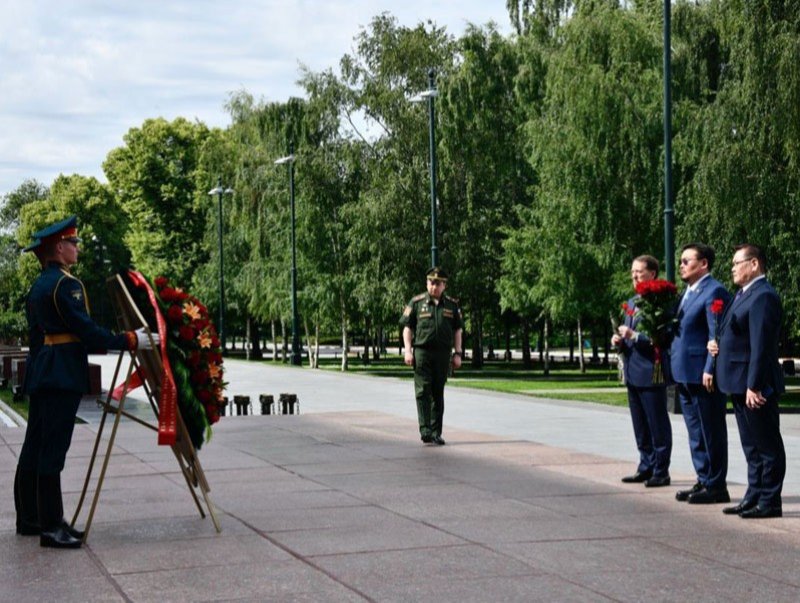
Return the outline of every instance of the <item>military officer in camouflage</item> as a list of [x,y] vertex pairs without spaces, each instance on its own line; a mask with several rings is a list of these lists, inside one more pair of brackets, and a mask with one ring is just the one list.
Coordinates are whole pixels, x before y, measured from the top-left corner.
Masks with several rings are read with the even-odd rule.
[[23,535],[40,535],[40,546],[58,548],[77,548],[81,546],[83,533],[74,529],[64,521],[60,477],[71,441],[75,418],[82,395],[89,391],[88,352],[111,349],[124,350],[147,349],[159,342],[157,333],[148,337],[145,329],[115,334],[99,326],[90,318],[84,285],[68,269],[77,262],[80,240],[77,235],[77,220],[73,215],[34,234],[34,242],[25,249],[34,253],[42,265],[42,271],[30,290],[26,302],[26,314],[29,330],[29,347],[23,389],[29,397],[29,416],[24,442],[20,453],[14,486],[17,533]]
[[446,441],[441,437],[444,407],[444,389],[451,361],[454,369],[460,368],[462,359],[462,316],[456,300],[444,295],[447,283],[447,274],[438,266],[427,271],[427,292],[419,294],[409,301],[400,320],[403,329],[404,363],[414,367],[415,390],[420,434],[422,442],[444,445]]

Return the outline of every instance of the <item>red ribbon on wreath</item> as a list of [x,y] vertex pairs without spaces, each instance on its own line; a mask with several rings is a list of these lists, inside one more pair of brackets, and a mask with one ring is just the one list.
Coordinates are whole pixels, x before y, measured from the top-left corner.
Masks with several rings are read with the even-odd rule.
[[128,275],[135,286],[146,291],[156,318],[160,340],[160,347],[162,362],[161,384],[158,405],[159,409],[158,418],[158,445],[172,445],[176,444],[177,424],[177,399],[178,393],[167,352],[167,341],[168,337],[166,322],[161,312],[157,298],[149,283],[142,274],[136,271],[129,270]]

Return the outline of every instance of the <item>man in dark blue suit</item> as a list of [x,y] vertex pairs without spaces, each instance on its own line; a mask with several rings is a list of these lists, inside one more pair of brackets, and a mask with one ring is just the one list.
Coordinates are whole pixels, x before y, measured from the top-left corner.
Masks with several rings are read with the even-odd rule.
[[[71,441],[75,418],[82,395],[89,392],[88,352],[110,349],[132,350],[150,348],[151,342],[144,330],[115,334],[99,326],[90,318],[86,293],[82,282],[69,272],[69,268],[77,262],[80,240],[77,235],[77,219],[73,216],[52,225],[34,234],[35,241],[24,250],[34,252],[42,266],[42,271],[31,288],[26,301],[26,314],[29,330],[29,346],[23,390],[29,397],[29,417],[24,441],[19,457],[14,487],[18,535],[40,535],[40,546],[58,548],[77,548],[81,546],[82,533],[72,528],[64,521],[60,477]],[[157,333],[152,342],[159,343]]]
[[712,312],[712,303],[728,305],[730,296],[722,284],[711,276],[715,256],[713,248],[701,243],[689,243],[682,248],[679,271],[681,278],[687,286],[678,307],[677,317],[678,321],[670,351],[670,364],[688,433],[691,456],[698,480],[690,489],[677,491],[676,500],[697,504],[726,503],[730,501],[726,480],[728,457],[726,415],[726,398],[713,384],[713,358],[707,349],[708,342],[715,340],[717,316]]
[[[645,334],[635,331],[640,319],[636,312],[637,296],[628,300],[624,323],[612,338],[611,343],[619,348],[623,356],[624,373],[635,438],[640,458],[636,473],[622,478],[625,483],[644,482],[646,487],[661,487],[670,485],[669,469],[672,445],[672,430],[667,410],[665,383],[653,383],[655,357],[656,351],[650,339]],[[655,279],[658,274],[658,262],[653,256],[643,255],[633,260],[631,272],[634,289],[637,283]],[[665,352],[661,360],[667,361]]]
[[737,246],[732,263],[733,282],[740,288],[724,315],[720,325],[719,343],[709,342],[709,350],[713,353],[718,352],[716,371],[717,382],[720,389],[731,396],[743,449],[748,465],[748,488],[741,502],[736,506],[723,509],[725,514],[738,514],[743,518],[757,518],[780,517],[782,513],[781,492],[786,469],[786,456],[779,425],[779,397],[784,391],[783,376],[778,354],[778,347],[782,317],[782,308],[779,296],[766,280],[766,256],[757,245],[745,244]]

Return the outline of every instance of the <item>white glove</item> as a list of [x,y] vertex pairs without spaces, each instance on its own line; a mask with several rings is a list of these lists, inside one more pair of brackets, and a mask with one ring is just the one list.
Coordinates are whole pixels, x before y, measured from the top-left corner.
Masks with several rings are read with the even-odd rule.
[[153,345],[158,346],[160,343],[160,338],[158,332],[151,333],[144,327],[142,327],[135,331],[137,339],[137,350],[149,350],[153,349]]

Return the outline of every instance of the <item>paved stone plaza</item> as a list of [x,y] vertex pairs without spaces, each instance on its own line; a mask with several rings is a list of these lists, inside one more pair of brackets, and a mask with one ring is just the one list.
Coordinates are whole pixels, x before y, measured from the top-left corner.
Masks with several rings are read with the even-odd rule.
[[[229,393],[252,395],[294,392],[300,397],[302,415],[223,418],[200,454],[223,529],[217,534],[210,519],[200,519],[170,449],[157,447],[154,433],[132,422],[123,421],[87,546],[75,552],[41,549],[36,538],[15,535],[12,483],[23,428],[0,427],[0,550],[0,601],[431,601],[800,601],[800,573],[797,569],[800,546],[800,422],[795,414],[782,417],[789,461],[782,519],[751,521],[721,515],[721,505],[695,507],[674,501],[675,490],[693,482],[682,417],[674,417],[673,486],[654,490],[618,482],[634,468],[635,449],[627,410],[448,388],[443,447],[424,446],[418,440],[411,382],[227,361]],[[67,514],[74,509],[97,430],[95,405],[87,399],[80,414],[91,423],[78,426],[63,478]],[[731,416],[731,495],[741,496],[745,472]],[[113,358],[104,361],[104,381],[111,381]]]

